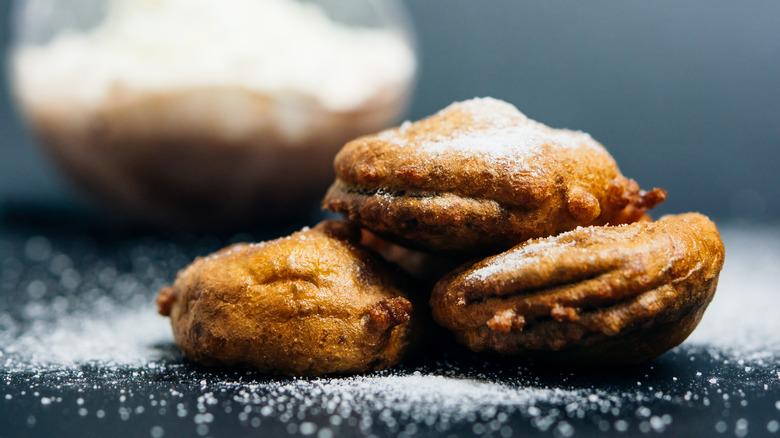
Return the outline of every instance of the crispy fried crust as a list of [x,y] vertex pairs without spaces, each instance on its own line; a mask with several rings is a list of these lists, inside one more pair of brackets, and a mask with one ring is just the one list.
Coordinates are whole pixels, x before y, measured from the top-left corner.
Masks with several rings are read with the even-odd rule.
[[514,107],[498,100],[487,98],[453,104],[431,117],[349,142],[339,151],[334,163],[337,178],[324,198],[324,207],[387,237],[404,244],[440,252],[482,252],[503,250],[530,238],[552,235],[584,225],[629,223],[645,218],[645,211],[664,199],[665,191],[658,189],[645,193],[633,180],[623,177],[611,156],[601,145],[585,133],[553,129],[527,118]]
[[363,228],[362,231],[361,244],[371,249],[390,262],[396,264],[419,283],[429,289],[442,277],[464,263],[469,258],[451,258],[412,249],[392,243]]
[[209,256],[197,259],[179,274],[173,285],[162,289],[158,299],[160,314],[170,316],[175,340],[187,358],[205,365],[245,365],[270,373],[290,375],[317,375],[335,373],[354,373],[388,368],[400,360],[410,341],[412,305],[397,285],[394,271],[373,253],[357,245],[361,233],[355,228],[342,222],[325,222],[312,229],[305,229],[288,237],[257,244],[235,244]]
[[434,318],[438,323],[456,332],[460,341],[475,351],[490,350],[512,355],[540,355],[552,359],[586,361],[594,363],[632,363],[652,358],[681,343],[694,329],[714,294],[724,259],[724,248],[715,224],[703,215],[691,213],[675,216],[667,216],[656,222],[644,222],[621,226],[598,226],[578,229],[549,238],[533,240],[519,245],[506,252],[460,268],[438,282],[431,297]]

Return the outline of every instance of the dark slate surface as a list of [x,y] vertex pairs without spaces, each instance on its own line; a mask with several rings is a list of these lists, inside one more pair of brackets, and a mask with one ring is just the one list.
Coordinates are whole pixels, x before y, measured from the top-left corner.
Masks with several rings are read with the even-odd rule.
[[[237,240],[261,240],[287,233],[288,229],[225,236],[207,235],[163,235],[106,224],[84,212],[63,210],[56,207],[5,208],[0,229],[0,430],[0,437],[33,436],[313,436],[324,438],[339,436],[591,436],[620,434],[624,436],[762,436],[777,433],[780,416],[780,365],[776,337],[765,342],[772,347],[760,354],[690,342],[644,365],[611,369],[554,368],[550,365],[469,353],[444,336],[392,371],[361,376],[308,379],[279,378],[245,370],[207,369],[186,361],[172,342],[167,324],[157,322],[152,302],[160,286],[172,281],[176,271],[198,256]],[[149,330],[150,320],[160,333]],[[726,244],[740,237],[732,233]]]

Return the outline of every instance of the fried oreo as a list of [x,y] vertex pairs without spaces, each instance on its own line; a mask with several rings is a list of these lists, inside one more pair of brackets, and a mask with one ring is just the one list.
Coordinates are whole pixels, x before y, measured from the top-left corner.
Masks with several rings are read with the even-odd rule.
[[255,244],[237,244],[195,261],[179,273],[173,285],[162,289],[157,301],[160,313],[170,317],[176,343],[190,360],[206,365],[244,365],[268,373],[303,376],[337,373],[355,373],[389,368],[400,361],[410,342],[412,306],[398,281],[398,272],[371,251],[359,246],[360,232],[348,223],[330,221],[276,240]]
[[715,224],[703,215],[692,213],[675,216],[667,216],[656,222],[643,222],[620,226],[598,226],[581,228],[552,237],[528,241],[500,254],[460,268],[438,282],[430,298],[434,319],[443,326],[452,330],[460,341],[475,351],[492,350],[503,354],[540,356],[548,359],[598,364],[635,363],[655,357],[682,342],[696,327],[713,296],[724,260],[724,247]]
[[405,245],[443,253],[481,253],[500,251],[531,238],[549,236],[581,226],[628,223],[644,218],[646,210],[664,200],[665,192],[659,188],[646,193],[632,180],[622,176],[615,162],[604,147],[585,133],[551,128],[529,119],[510,104],[491,98],[481,98],[453,104],[431,117],[348,142],[337,155],[334,164],[337,178],[326,194],[323,206],[385,237]]

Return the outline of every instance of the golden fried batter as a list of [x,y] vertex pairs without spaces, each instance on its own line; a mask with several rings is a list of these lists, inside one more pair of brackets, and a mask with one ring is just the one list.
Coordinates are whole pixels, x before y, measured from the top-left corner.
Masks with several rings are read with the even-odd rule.
[[664,200],[665,192],[659,189],[644,193],[635,182],[621,175],[615,161],[602,146],[585,133],[551,128],[529,119],[509,104],[489,97],[453,104],[431,117],[348,142],[337,155],[334,164],[337,178],[324,199],[324,207],[387,237],[406,244],[441,252],[480,252],[504,250],[527,239],[552,235],[586,225],[629,223],[645,218],[645,210]]
[[618,363],[637,362],[657,356],[682,342],[694,329],[713,296],[724,260],[724,248],[716,226],[703,215],[691,213],[675,216],[667,216],[656,222],[644,222],[621,226],[598,226],[581,228],[552,237],[529,241],[500,254],[457,270],[441,280],[435,287],[431,300],[435,321],[455,331],[459,340],[475,351],[492,350],[506,354],[540,354],[552,359],[583,360],[595,363]]
[[387,260],[397,265],[421,284],[431,287],[446,274],[464,263],[468,259],[446,257],[401,246],[388,241],[366,229],[362,229],[361,244],[371,249]]
[[207,365],[245,365],[270,373],[293,375],[317,375],[333,373],[354,373],[388,368],[400,360],[409,343],[412,305],[397,285],[398,274],[373,253],[359,246],[360,231],[348,224],[330,221],[280,239],[257,244],[237,244],[197,260],[180,272],[174,284],[162,290],[157,301],[161,315],[170,315],[175,341],[190,360]]

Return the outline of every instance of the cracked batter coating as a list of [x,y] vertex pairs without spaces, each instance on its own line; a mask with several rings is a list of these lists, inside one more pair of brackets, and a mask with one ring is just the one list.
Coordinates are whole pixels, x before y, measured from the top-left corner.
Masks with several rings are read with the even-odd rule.
[[690,213],[674,216],[667,216],[656,222],[643,222],[620,226],[600,226],[581,228],[552,237],[525,242],[503,253],[460,268],[438,282],[431,297],[434,318],[438,323],[454,331],[460,341],[475,351],[491,350],[510,355],[535,355],[552,359],[598,363],[635,363],[655,357],[682,342],[695,328],[714,294],[725,253],[716,225],[703,215]]
[[190,360],[206,365],[244,365],[269,373],[305,376],[339,373],[354,373],[388,368],[400,361],[410,341],[412,305],[397,283],[398,273],[373,253],[359,246],[360,230],[344,222],[326,221],[311,229],[306,229],[276,240],[255,244],[235,244],[206,257],[199,258],[179,273],[174,284],[162,290],[157,301],[160,313],[170,317],[176,343]]
[[604,147],[585,133],[551,128],[529,119],[510,104],[491,98],[481,98],[453,104],[431,117],[348,142],[337,155],[334,164],[337,178],[326,194],[324,207],[401,244],[445,253],[481,253],[501,251],[530,238],[549,236],[581,226],[628,223],[647,218],[645,212],[666,198],[663,190],[642,191],[636,182],[622,176],[615,162]]

